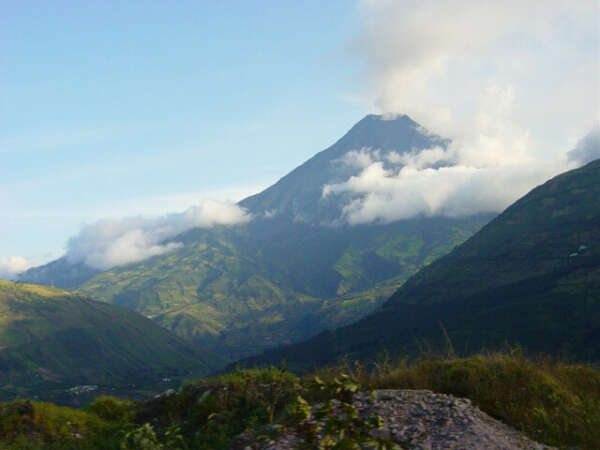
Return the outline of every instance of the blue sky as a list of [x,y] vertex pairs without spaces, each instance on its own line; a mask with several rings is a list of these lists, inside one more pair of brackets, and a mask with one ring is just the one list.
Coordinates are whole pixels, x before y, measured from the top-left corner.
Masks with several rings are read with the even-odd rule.
[[[273,1],[251,2],[39,2],[5,2],[0,20],[0,205],[0,256],[17,255],[40,258],[50,252],[57,253],[82,222],[115,214],[158,213],[158,209],[144,203],[150,197],[209,193],[213,196],[237,196],[272,182],[343,134],[365,111],[344,99],[352,93],[358,67],[345,56],[350,32],[356,28],[356,7],[350,2],[283,2]],[[176,201],[169,210],[182,209]]]
[[[236,200],[264,188],[340,137],[367,113],[406,113],[430,129],[454,140],[453,156],[460,172],[449,184],[447,175],[435,173],[433,179],[406,179],[376,170],[362,174],[360,196],[380,197],[383,205],[355,218],[358,222],[380,219],[381,209],[402,218],[405,189],[461,203],[478,180],[485,184],[488,202],[498,210],[536,184],[574,164],[565,154],[582,142],[595,143],[583,153],[595,155],[600,114],[600,14],[597,0],[584,0],[568,3],[560,0],[496,2],[423,0],[417,1],[366,0],[285,2],[279,1],[115,2],[105,1],[3,2],[0,17],[0,269],[26,261],[43,262],[61,255],[70,236],[88,237],[84,224],[138,215],[153,216],[182,211],[207,199]],[[516,190],[502,194],[509,173]],[[209,223],[207,208],[191,211]],[[485,169],[504,169],[493,181]],[[340,190],[354,189],[348,184],[336,187]],[[482,210],[480,203],[466,209]],[[385,184],[391,191],[377,191]]]

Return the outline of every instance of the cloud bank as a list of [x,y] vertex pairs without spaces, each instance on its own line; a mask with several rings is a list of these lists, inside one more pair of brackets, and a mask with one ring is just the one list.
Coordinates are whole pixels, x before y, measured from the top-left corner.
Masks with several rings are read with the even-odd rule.
[[433,133],[452,139],[447,148],[436,147],[418,152],[402,150],[385,154],[363,149],[349,155],[346,163],[360,169],[359,173],[342,183],[325,186],[323,196],[351,193],[352,200],[344,207],[342,219],[351,224],[392,221],[420,216],[459,216],[484,212],[499,212],[534,187],[555,175],[598,157],[600,71],[597,57],[600,47],[597,19],[600,13],[599,4],[593,0],[567,3],[560,0],[487,2],[476,0],[449,2],[433,0],[405,1],[363,0],[360,7],[365,20],[363,29],[354,42],[354,54],[361,58],[365,66],[364,103],[388,117],[406,113]]
[[[364,64],[363,100],[382,113],[405,113],[433,131],[445,136],[462,132],[469,128],[481,94],[491,85],[512,85],[516,98],[513,120],[541,132],[549,123],[559,125],[560,133],[572,134],[570,145],[563,142],[558,143],[563,150],[571,146],[599,117],[598,96],[600,68],[598,61],[599,43],[598,20],[600,5],[596,0],[565,1],[561,0],[507,0],[500,2],[483,2],[479,0],[463,0],[456,2],[433,0],[362,0],[359,8],[365,23],[353,42],[353,52]],[[555,129],[545,129],[546,134],[553,135]]]
[[[405,154],[399,167],[386,168],[387,162],[398,159],[400,155],[392,153],[382,155],[382,160],[375,160],[359,174],[342,183],[324,186],[323,196],[345,193],[353,194],[353,199],[343,208],[342,219],[351,225],[375,222],[385,223],[422,216],[427,217],[437,216],[456,217],[488,212],[500,212],[535,186],[545,181],[551,176],[562,171],[564,163],[560,160],[542,164],[510,165],[479,167],[461,164],[449,166],[445,165],[455,156],[451,148],[445,151],[437,147],[423,152],[423,159],[417,154]],[[434,169],[436,163],[442,166]]]
[[40,264],[38,261],[32,260],[19,256],[11,256],[7,257],[0,257],[0,279],[5,279],[10,280],[15,279],[18,274],[27,270]]
[[135,262],[171,251],[181,247],[181,242],[164,242],[187,230],[198,227],[207,228],[219,225],[229,226],[248,222],[252,218],[245,210],[233,204],[208,200],[197,206],[191,207],[182,213],[172,214],[154,218],[138,217],[110,220],[101,220],[83,227],[79,234],[68,240],[66,257],[70,263],[84,263],[92,267],[103,270],[116,266]]

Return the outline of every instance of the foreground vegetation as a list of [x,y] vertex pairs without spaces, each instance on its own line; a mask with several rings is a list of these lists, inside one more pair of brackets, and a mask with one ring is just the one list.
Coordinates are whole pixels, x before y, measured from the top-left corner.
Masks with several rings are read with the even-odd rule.
[[[135,403],[110,397],[100,397],[82,411],[45,403],[21,400],[0,404],[0,447],[11,449],[84,449],[88,448],[109,449],[212,449],[227,448],[235,437],[242,433],[273,437],[287,426],[306,429],[307,405],[325,401],[333,397],[347,401],[355,390],[390,389],[425,389],[469,398],[485,412],[541,442],[561,447],[598,448],[600,444],[600,370],[589,366],[568,364],[544,359],[528,359],[517,351],[505,353],[483,354],[463,359],[427,359],[409,365],[404,361],[382,361],[368,365],[356,363],[322,369],[317,373],[300,378],[280,368],[241,370],[218,377],[196,381],[147,401]],[[378,427],[380,420],[376,416],[358,424],[361,434],[346,435],[351,444],[366,439],[365,430]],[[313,442],[313,448],[332,448],[345,425],[331,420],[329,444]],[[327,420],[328,410],[323,410],[322,415]]]

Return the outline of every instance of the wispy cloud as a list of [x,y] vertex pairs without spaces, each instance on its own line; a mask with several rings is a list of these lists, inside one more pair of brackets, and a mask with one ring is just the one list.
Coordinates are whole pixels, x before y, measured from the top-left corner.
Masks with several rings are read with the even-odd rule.
[[66,257],[72,264],[81,262],[98,269],[106,269],[116,266],[135,262],[180,248],[182,243],[164,241],[192,228],[207,228],[219,225],[229,226],[248,222],[252,218],[246,211],[234,204],[208,200],[199,205],[191,207],[182,213],[170,214],[158,217],[134,217],[111,220],[106,219],[84,226],[80,232],[68,240]]
[[600,158],[600,122],[590,130],[590,132],[583,137],[577,144],[575,148],[567,154],[569,160],[579,164],[583,164]]
[[30,268],[40,265],[38,261],[29,259],[19,256],[9,256],[7,257],[0,257],[0,279],[6,279],[10,280],[15,279],[18,274],[25,271]]
[[[354,43],[354,52],[364,61],[366,86],[363,95],[373,107],[386,116],[407,113],[430,130],[452,140],[447,148],[437,147],[418,152],[397,151],[379,155],[372,150],[352,155],[348,163],[362,170],[344,182],[326,186],[323,195],[351,194],[351,201],[344,207],[342,219],[349,223],[386,222],[418,216],[456,216],[481,212],[499,212],[533,187],[556,174],[589,160],[597,154],[599,106],[598,102],[599,72],[597,57],[600,46],[597,25],[599,6],[594,0],[568,3],[557,0],[524,2],[513,0],[502,2],[420,0],[416,1],[364,0],[361,4],[365,19],[364,26]],[[576,139],[589,132],[577,146]],[[567,156],[565,151],[575,147]]]

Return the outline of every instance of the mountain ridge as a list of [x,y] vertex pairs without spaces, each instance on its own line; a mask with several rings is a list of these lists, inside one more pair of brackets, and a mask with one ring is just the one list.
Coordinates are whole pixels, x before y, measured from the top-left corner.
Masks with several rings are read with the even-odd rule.
[[0,281],[0,398],[7,399],[19,394],[65,402],[70,400],[69,389],[74,386],[85,385],[130,386],[134,384],[159,389],[160,378],[207,374],[222,364],[220,357],[194,348],[166,330],[136,313],[114,305],[96,301],[76,293],[45,286]]
[[529,351],[559,354],[564,357],[595,361],[600,360],[600,174],[600,159],[582,167],[562,174],[539,186],[510,206],[500,215],[451,252],[415,274],[375,312],[353,324],[323,333],[305,342],[269,351],[245,361],[248,365],[279,364],[283,359],[291,369],[302,370],[332,362],[339,358],[374,358],[381,352],[413,357],[424,351],[450,351],[471,352],[486,348],[491,349],[518,343]]
[[399,168],[401,163],[391,161],[384,152],[411,153],[435,146],[446,146],[448,141],[430,134],[406,115],[389,119],[369,114],[335,143],[317,154],[261,193],[239,202],[255,219],[243,225],[190,229],[165,241],[181,243],[176,250],[135,263],[116,267],[96,274],[75,286],[78,290],[95,298],[135,310],[202,347],[216,351],[232,359],[247,356],[281,344],[305,339],[327,328],[351,322],[370,312],[411,275],[468,238],[491,218],[493,214],[481,214],[458,218],[421,217],[388,223],[349,225],[340,220],[344,206],[355,198],[347,194],[322,197],[325,184],[341,182],[360,173],[363,168],[344,160],[345,155],[356,156],[355,152],[365,152]]

